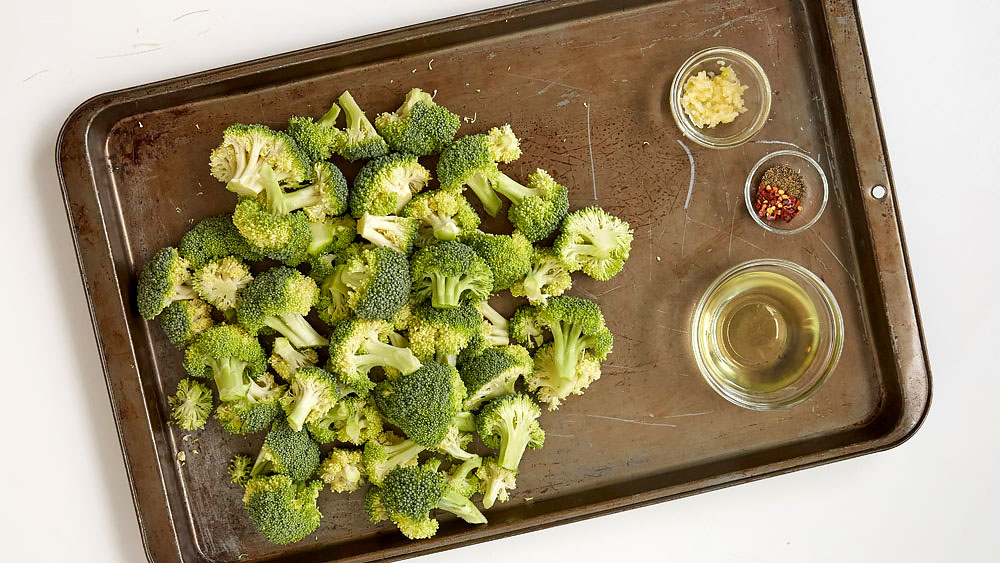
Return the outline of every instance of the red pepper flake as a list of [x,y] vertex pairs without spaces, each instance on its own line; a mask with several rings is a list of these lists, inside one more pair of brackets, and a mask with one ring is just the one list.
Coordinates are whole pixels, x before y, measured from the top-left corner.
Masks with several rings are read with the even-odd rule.
[[782,189],[762,183],[757,189],[755,207],[758,216],[771,221],[780,220],[790,222],[801,209],[800,199],[788,194]]

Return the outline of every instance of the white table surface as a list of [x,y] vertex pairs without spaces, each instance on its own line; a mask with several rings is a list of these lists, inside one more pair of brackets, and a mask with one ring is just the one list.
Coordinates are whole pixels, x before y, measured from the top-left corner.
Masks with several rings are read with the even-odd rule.
[[[999,313],[997,239],[1000,63],[1000,4],[986,0],[949,2],[861,0],[861,9],[934,375],[934,402],[923,428],[906,444],[890,451],[707,494],[431,556],[424,560],[463,562],[469,560],[584,561],[613,559],[730,562],[995,561],[1000,547],[995,510],[1000,498],[994,479],[1000,474],[997,440],[1000,379],[996,357]],[[6,265],[0,278],[3,388],[0,517],[0,559],[13,562],[44,561],[139,562],[143,552],[54,167],[53,148],[59,126],[76,104],[97,93],[499,4],[494,0],[403,2],[312,2],[285,16],[274,2],[197,1],[149,2],[99,0],[80,2],[33,1],[5,2],[3,89],[5,134],[0,137],[5,176],[1,246]],[[954,92],[960,107],[942,107],[943,96]]]

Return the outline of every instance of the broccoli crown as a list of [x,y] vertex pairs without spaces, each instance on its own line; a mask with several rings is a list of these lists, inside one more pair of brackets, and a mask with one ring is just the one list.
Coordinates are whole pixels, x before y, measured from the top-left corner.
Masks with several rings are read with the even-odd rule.
[[194,339],[196,335],[214,324],[211,314],[211,308],[206,302],[199,299],[191,299],[189,300],[175,301],[166,307],[159,316],[158,320],[170,342],[180,349],[185,348]]
[[555,252],[566,267],[571,271],[582,270],[585,274],[604,282],[620,272],[629,255],[633,238],[633,232],[628,223],[609,214],[599,207],[593,206],[570,213],[563,222],[561,232],[554,244]]
[[281,399],[281,404],[286,414],[288,423],[294,431],[302,430],[304,423],[319,420],[336,402],[339,398],[338,384],[332,375],[320,368],[313,366],[303,366],[291,374],[290,384],[287,392]]
[[169,398],[169,404],[171,408],[171,417],[176,424],[185,430],[191,431],[196,430],[204,426],[213,408],[213,398],[212,391],[204,384],[192,379],[187,378],[179,381],[175,395]]
[[463,431],[455,424],[451,424],[448,428],[444,438],[432,449],[435,451],[447,455],[457,460],[463,461],[472,459],[478,456],[466,450],[473,440],[473,433]]
[[289,120],[286,131],[310,161],[315,162],[329,159],[337,150],[341,141],[342,132],[335,128],[335,122],[341,111],[337,104],[333,103],[330,109],[323,116],[316,120],[310,117],[294,116]]
[[341,170],[332,163],[321,161],[312,165],[310,182],[307,186],[292,192],[268,189],[267,194],[268,209],[273,213],[288,213],[297,209],[303,209],[310,221],[321,221],[326,218],[342,215],[347,211],[348,201],[348,188],[347,181]]
[[509,336],[518,342],[530,348],[535,348],[542,345],[545,340],[544,326],[540,323],[539,318],[542,306],[529,305],[520,307],[514,312],[509,321]]
[[196,268],[201,266],[213,259],[231,256],[250,261],[260,260],[263,256],[257,251],[252,248],[233,223],[232,215],[227,213],[204,219],[183,235],[178,246],[179,253],[190,262],[191,266]]
[[[544,338],[544,330],[550,332],[560,355],[570,359],[578,356],[584,351],[591,351],[598,360],[603,361],[612,350],[613,341],[611,333],[606,326],[603,314],[597,304],[585,299],[567,296],[551,297],[543,307],[527,307],[523,313],[515,312],[517,319],[517,333],[514,337],[523,342],[526,335],[540,345],[538,337],[531,333],[540,334]],[[512,325],[512,335],[515,329]],[[569,370],[567,375],[573,372]]]
[[464,410],[474,410],[485,401],[515,392],[515,385],[518,378],[530,374],[533,368],[533,361],[527,350],[520,346],[513,345],[495,348],[487,348],[479,355],[462,365],[460,373],[468,394],[463,406]]
[[322,254],[337,253],[349,247],[355,238],[357,226],[355,220],[351,217],[346,215],[339,217],[325,218],[318,221],[309,221],[308,226],[311,233],[311,239],[306,251],[311,256],[317,256]]
[[513,296],[526,296],[532,305],[544,305],[549,297],[561,295],[572,286],[572,280],[569,272],[552,249],[545,247],[535,247],[532,254],[530,270],[524,278],[511,286],[510,291]]
[[479,492],[483,494],[483,507],[489,509],[498,501],[502,503],[509,501],[509,490],[515,489],[517,471],[508,469],[499,464],[496,457],[487,457],[476,471],[479,482]]
[[410,349],[395,347],[385,342],[393,328],[387,321],[373,321],[354,318],[343,321],[336,326],[330,339],[330,367],[342,383],[351,388],[360,395],[367,394],[374,386],[367,373],[376,366],[395,369],[401,373],[410,373],[420,368],[421,364]]
[[542,345],[534,354],[534,370],[524,378],[527,390],[535,392],[540,402],[546,403],[549,411],[556,410],[570,394],[581,395],[586,388],[601,376],[601,362],[590,352],[584,352],[574,361],[567,362],[564,355],[559,353],[560,347],[554,342]]
[[275,473],[286,475],[296,481],[301,481],[309,478],[319,465],[320,459],[319,446],[306,431],[294,431],[284,419],[279,416],[274,422],[264,441],[259,454],[251,471],[251,476],[256,477],[264,474]]
[[520,142],[508,123],[501,127],[494,127],[489,130],[487,135],[491,157],[498,162],[509,163],[517,159],[521,156]]
[[484,444],[499,451],[497,459],[499,465],[509,470],[516,471],[526,448],[538,449],[543,446],[545,435],[538,422],[541,411],[539,407],[528,395],[517,393],[499,397],[486,403],[476,418],[477,432]]
[[353,396],[348,396],[342,398],[320,418],[316,421],[307,423],[307,427],[312,436],[320,443],[327,443],[336,441],[350,443],[359,446],[381,434],[383,427],[383,420],[375,405],[365,398]]
[[388,516],[404,535],[411,539],[419,539],[433,536],[437,532],[438,522],[430,517],[430,513],[442,499],[448,487],[437,471],[421,466],[412,466],[393,469],[387,473],[380,487],[381,505]]
[[471,247],[455,241],[445,241],[420,249],[413,255],[411,269],[414,295],[419,299],[431,299],[432,306],[436,308],[457,308],[462,302],[477,301],[488,298],[493,287],[493,274],[486,262],[473,251]]
[[362,463],[362,451],[349,449],[333,448],[321,463],[318,472],[318,476],[322,481],[330,486],[332,492],[352,492],[359,489],[365,482]]
[[384,113],[377,116],[374,123],[375,128],[392,150],[422,156],[440,153],[453,139],[461,124],[460,117],[434,102],[431,95],[415,87],[407,95],[402,105],[393,113]]
[[340,132],[340,138],[337,144],[337,153],[349,161],[355,161],[361,159],[370,159],[385,155],[388,151],[388,146],[370,122],[349,91],[345,91],[338,99],[339,105],[344,112],[346,120],[346,128]]
[[530,241],[534,242],[545,238],[558,229],[569,210],[568,189],[554,181],[552,177],[543,170],[539,169],[530,175],[527,187],[522,185],[504,174],[500,174],[494,184],[494,188],[513,202],[507,214],[511,224]]
[[175,301],[195,298],[196,294],[189,284],[190,274],[188,261],[180,256],[179,252],[174,247],[167,247],[160,250],[145,264],[140,272],[137,284],[136,300],[138,309],[143,318],[150,320],[156,317],[169,305]]
[[238,259],[233,257],[224,257],[219,259],[211,260],[195,270],[191,280],[192,287],[201,298],[223,311],[235,308],[238,293],[253,279],[248,267]]
[[484,259],[494,274],[494,284],[493,291],[501,291],[510,288],[513,284],[522,279],[531,270],[531,258],[532,248],[531,244],[524,235],[517,231],[510,235],[488,234],[478,230],[469,232],[461,238],[462,242],[472,247],[475,252]]
[[299,541],[318,528],[322,516],[315,502],[323,485],[322,481],[297,482],[283,474],[252,478],[247,483],[244,498],[244,504],[250,518],[255,527],[267,540],[277,544],[286,544]]
[[274,131],[263,125],[233,124],[223,132],[223,142],[211,152],[210,161],[211,173],[216,179],[227,183],[226,188],[244,197],[253,197],[261,193],[264,187],[260,171],[266,166],[273,170],[274,179],[278,182],[288,184],[298,184],[308,178],[310,174],[308,158],[287,134]]
[[381,247],[363,250],[360,255],[347,261],[345,270],[341,275],[341,280],[348,288],[347,304],[359,318],[369,320],[388,320],[393,318],[405,304],[409,296],[411,284],[409,263],[403,253],[390,248]]
[[249,478],[249,473],[252,463],[250,458],[245,455],[235,455],[229,462],[227,466],[227,472],[230,478],[230,482],[235,485],[241,486],[245,486]]
[[309,349],[297,350],[285,337],[279,337],[275,339],[272,348],[272,353],[269,359],[269,363],[280,376],[286,380],[290,380],[294,372],[301,367],[315,365],[318,361],[318,353],[313,349]]
[[477,229],[481,221],[479,216],[466,198],[455,192],[439,189],[422,193],[413,198],[402,211],[403,216],[420,220],[421,222],[416,243],[420,245],[428,245],[437,240],[456,240],[461,233]]
[[385,216],[364,214],[357,223],[357,230],[359,235],[379,247],[387,247],[401,252],[405,255],[409,255],[415,244],[421,223],[418,219],[399,216]]
[[233,215],[233,223],[253,250],[266,257],[292,265],[297,265],[305,259],[312,235],[305,215],[301,212],[277,215],[271,213],[257,201],[246,198],[237,203]]
[[454,416],[460,411],[466,392],[457,370],[449,365],[430,361],[414,372],[380,382],[375,388],[373,395],[376,406],[387,420],[401,429],[412,440],[426,448],[433,448],[444,440]]
[[356,176],[350,195],[350,209],[353,216],[359,220],[364,214],[379,215],[389,215],[399,213],[411,199],[425,187],[430,178],[430,172],[419,164],[416,156],[408,154],[393,153],[370,160],[363,166]]
[[436,309],[428,302],[413,307],[408,323],[408,333],[411,349],[417,358],[451,363],[451,356],[457,356],[477,336],[482,332],[482,317],[474,306],[466,304],[453,309]]
[[276,398],[270,401],[260,402],[253,402],[246,400],[240,400],[222,403],[216,410],[215,416],[224,430],[230,434],[237,435],[253,434],[266,430],[282,410],[279,402]]
[[240,324],[255,333],[266,325],[282,334],[297,348],[313,347],[325,345],[328,341],[316,332],[306,320],[305,316],[318,299],[318,288],[315,281],[292,268],[276,267],[261,274],[242,290],[236,312]]
[[451,469],[445,476],[445,482],[452,490],[466,498],[470,498],[479,490],[479,479],[475,476],[475,471],[482,466],[483,461],[481,457],[477,456],[473,456],[459,464],[453,465]]
[[221,401],[232,401],[245,398],[250,389],[251,381],[259,378],[266,370],[266,358],[258,340],[237,326],[225,324],[219,324],[208,328],[198,334],[186,350],[183,364],[186,371],[192,376],[202,378],[213,377],[218,388]]
[[459,192],[467,186],[473,190],[487,212],[495,217],[501,206],[501,202],[491,186],[500,173],[491,150],[491,144],[487,135],[476,134],[458,138],[441,153],[437,168],[437,173],[441,189]]
[[365,443],[362,456],[362,462],[367,478],[375,485],[381,484],[386,473],[397,467],[413,466],[417,464],[419,454],[424,451],[424,447],[411,440],[402,438],[389,431],[382,433],[376,438]]

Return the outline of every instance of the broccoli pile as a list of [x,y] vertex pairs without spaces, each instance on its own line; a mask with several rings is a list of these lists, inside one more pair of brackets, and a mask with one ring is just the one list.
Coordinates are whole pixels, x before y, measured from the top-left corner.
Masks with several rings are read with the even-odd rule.
[[[291,116],[284,132],[259,124],[231,124],[209,157],[210,173],[237,197],[231,212],[201,219],[175,244],[154,252],[137,275],[134,302],[141,318],[158,321],[168,342],[182,351],[185,376],[162,406],[163,414],[186,432],[218,427],[230,435],[258,436],[259,449],[231,456],[224,470],[234,487],[241,487],[248,519],[267,540],[279,544],[297,542],[316,531],[321,522],[319,494],[360,493],[371,522],[391,521],[408,539],[430,538],[438,531],[437,510],[474,524],[486,524],[482,508],[509,501],[527,452],[544,446],[543,406],[552,411],[596,382],[614,341],[597,303],[571,295],[575,271],[602,282],[620,273],[629,256],[633,234],[629,224],[597,207],[570,210],[570,189],[541,168],[518,180],[505,166],[521,157],[521,143],[510,124],[457,138],[462,120],[424,91],[414,87],[396,109],[369,118],[350,92],[343,92],[321,117]],[[496,218],[506,204],[510,232],[484,232],[481,212]],[[490,299],[506,291],[521,304],[509,318],[492,307]],[[354,178],[345,177],[343,162],[362,161]]]

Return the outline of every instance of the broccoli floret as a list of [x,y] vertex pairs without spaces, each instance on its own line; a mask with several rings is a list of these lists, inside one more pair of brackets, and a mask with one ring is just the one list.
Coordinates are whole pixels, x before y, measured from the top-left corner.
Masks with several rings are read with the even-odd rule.
[[190,274],[188,261],[180,256],[176,248],[167,247],[160,250],[143,266],[138,278],[136,299],[139,312],[146,320],[152,320],[164,310],[167,306],[176,301],[196,298],[197,294],[190,285]]
[[438,521],[430,516],[431,510],[438,508],[454,514],[469,523],[476,524],[486,523],[486,518],[468,498],[452,489],[437,471],[430,467],[417,466],[397,468],[388,473],[376,492],[370,494],[378,496],[381,509],[405,536],[411,539],[421,539],[433,536],[438,528]]
[[276,473],[286,475],[296,481],[308,479],[314,472],[319,465],[320,459],[319,445],[310,437],[307,431],[294,431],[282,417],[278,417],[274,422],[265,439],[251,472],[251,478],[271,473]]
[[407,154],[393,153],[372,160],[366,163],[357,174],[350,195],[350,209],[353,216],[359,220],[363,214],[382,215],[398,214],[426,185],[430,179],[430,172],[419,164],[416,156]]
[[412,466],[417,464],[419,454],[424,451],[424,447],[411,440],[401,438],[393,433],[388,431],[365,443],[362,458],[362,464],[365,474],[371,483],[375,485],[381,484],[386,473],[398,467]]
[[178,248],[181,255],[190,262],[191,267],[197,268],[214,259],[232,256],[249,261],[257,261],[263,258],[262,254],[252,248],[233,223],[232,214],[223,214],[204,219],[183,235]]
[[309,221],[308,226],[311,233],[311,239],[306,251],[312,256],[317,256],[322,254],[337,253],[347,248],[353,241],[357,232],[357,225],[353,218],[347,215],[339,217],[326,218],[319,221]]
[[257,200],[243,199],[237,204],[233,214],[233,221],[240,233],[246,240],[252,250],[263,256],[294,266],[300,264],[308,256],[307,251],[312,239],[312,233],[305,215],[301,212],[279,215],[271,214]]
[[530,305],[518,308],[511,317],[509,323],[509,336],[514,340],[531,349],[537,348],[543,344],[546,336],[542,326],[539,322],[539,314],[543,307],[539,306]]
[[419,370],[380,382],[375,388],[373,395],[375,404],[386,419],[404,432],[408,438],[427,448],[434,448],[446,438],[453,418],[459,413],[466,394],[464,385],[456,369],[446,364],[428,361]]
[[213,377],[222,401],[235,401],[246,397],[252,382],[258,379],[266,370],[266,358],[258,340],[235,325],[219,324],[200,332],[185,351],[183,366],[190,375],[201,378]]
[[330,325],[335,325],[347,318],[352,310],[358,317],[369,320],[391,320],[406,302],[410,289],[409,264],[403,254],[390,248],[370,248],[362,251],[342,264],[329,267],[316,267],[311,275],[326,277],[321,278],[317,307],[321,318]]
[[586,274],[600,281],[608,280],[622,270],[624,263],[628,259],[633,238],[633,232],[628,223],[607,213],[599,207],[593,206],[570,213],[563,222],[560,234],[554,244],[554,250],[569,271],[581,270]]
[[332,492],[352,492],[361,488],[365,481],[362,463],[362,450],[333,448],[322,462],[318,470],[318,477],[325,483],[329,485]]
[[459,353],[477,336],[481,335],[483,328],[482,317],[474,306],[466,304],[454,309],[439,309],[432,307],[430,303],[423,303],[414,307],[408,322],[408,333],[411,349],[417,358],[430,360],[435,359],[439,362],[455,365]]
[[534,354],[534,368],[533,373],[525,377],[525,384],[527,389],[535,391],[539,401],[548,405],[548,410],[556,410],[570,394],[579,395],[593,382],[601,377],[601,368],[600,361],[590,352],[584,352],[576,362],[569,379],[563,379],[561,375],[563,367],[559,363],[562,357],[557,353],[556,343],[547,343],[540,347]]
[[484,402],[505,395],[514,393],[518,378],[530,374],[533,368],[533,361],[527,350],[520,346],[513,345],[495,348],[487,348],[478,356],[462,365],[460,372],[468,394],[463,406],[464,410],[475,410]]
[[263,125],[233,124],[223,132],[223,141],[211,154],[210,160],[211,172],[216,179],[227,183],[227,189],[244,197],[255,197],[265,189],[262,180],[262,169],[265,165],[273,171],[274,179],[278,182],[292,185],[301,183],[310,176],[309,161],[296,144],[287,134],[274,131]]
[[385,216],[364,214],[357,223],[357,231],[359,235],[377,246],[390,248],[401,252],[405,255],[409,255],[413,248],[419,231],[420,221],[412,218],[396,216]]
[[517,159],[521,156],[520,142],[509,124],[506,124],[501,127],[494,127],[488,131],[487,135],[490,153],[494,160],[498,162],[507,164]]
[[254,526],[268,541],[278,544],[286,544],[299,541],[318,528],[322,516],[316,504],[316,500],[323,486],[322,481],[296,482],[284,474],[252,478],[247,483],[244,498],[244,505]]
[[422,300],[430,298],[432,306],[436,308],[457,308],[462,302],[477,301],[488,298],[493,287],[493,275],[486,262],[467,245],[453,241],[444,241],[437,244],[420,249],[414,255],[411,262],[412,287],[415,297]]
[[437,168],[437,173],[441,189],[460,193],[466,186],[472,189],[488,214],[495,217],[499,211],[502,203],[490,184],[500,175],[495,156],[491,150],[491,145],[488,135],[478,134],[458,138],[441,153]]
[[436,452],[447,455],[457,460],[464,461],[479,457],[467,450],[473,439],[473,434],[470,432],[462,431],[457,425],[453,424],[449,426],[444,438],[435,446],[431,449]]
[[337,151],[342,140],[343,133],[334,126],[341,112],[340,107],[334,102],[330,109],[316,121],[312,117],[294,116],[289,120],[286,132],[296,143],[307,157],[313,162],[327,160]]
[[539,169],[534,173],[529,175],[527,186],[522,185],[501,172],[493,184],[494,189],[513,203],[508,212],[508,217],[512,225],[530,241],[534,242],[545,238],[558,229],[569,211],[568,188],[559,184],[544,170]]
[[249,479],[249,474],[252,464],[251,459],[245,455],[236,455],[228,462],[227,471],[231,483],[243,487]]
[[342,382],[360,395],[367,394],[374,386],[367,373],[376,366],[394,369],[404,374],[412,373],[421,367],[421,363],[409,348],[398,348],[385,342],[393,328],[387,321],[371,321],[359,319],[348,319],[338,325],[334,330],[330,340],[330,367]]
[[191,280],[191,285],[201,298],[223,311],[235,308],[238,293],[253,279],[248,267],[238,259],[231,257],[225,257],[210,261],[201,267],[195,270]]
[[195,380],[187,378],[179,381],[175,395],[169,398],[168,402],[171,408],[171,416],[174,422],[183,429],[191,431],[196,430],[204,426],[213,408],[213,396],[211,390],[205,385]]
[[342,398],[319,419],[315,421],[307,423],[307,428],[312,436],[320,443],[328,443],[336,441],[350,443],[359,446],[381,434],[383,427],[383,419],[375,406],[369,399],[355,396],[348,396]]
[[524,277],[531,270],[531,261],[532,245],[522,233],[516,231],[510,235],[488,234],[477,230],[468,233],[461,237],[462,242],[472,247],[475,252],[484,259],[494,274],[493,292],[505,290]]
[[293,373],[298,369],[305,366],[315,366],[318,360],[318,355],[316,350],[307,348],[300,350],[291,345],[287,338],[279,337],[275,339],[272,348],[272,353],[269,359],[270,364],[280,376],[286,380],[290,380]]
[[346,128],[340,133],[337,145],[336,152],[346,159],[353,162],[360,159],[370,159],[385,155],[388,151],[388,145],[377,132],[350,93],[346,90],[338,99],[339,105],[343,109],[346,119]]
[[402,211],[403,216],[417,219],[421,221],[416,242],[420,246],[426,246],[438,240],[456,240],[460,234],[477,229],[480,223],[480,217],[466,199],[456,192],[438,189],[420,194],[413,198]]
[[474,456],[458,464],[452,466],[451,471],[444,476],[446,484],[454,491],[466,498],[469,498],[479,490],[479,480],[474,473],[477,469],[481,467],[483,462],[482,458],[478,456]]
[[347,181],[340,169],[328,162],[318,162],[311,167],[310,183],[306,186],[289,192],[284,190],[277,182],[272,181],[263,174],[266,207],[269,212],[276,215],[284,215],[302,209],[310,220],[316,221],[343,214],[347,209],[348,194]]
[[238,435],[253,434],[267,429],[282,410],[280,400],[286,390],[285,386],[277,384],[271,374],[266,373],[257,381],[252,382],[246,398],[222,403],[216,410],[215,415],[223,429],[231,434]]
[[158,317],[158,321],[171,343],[180,349],[184,348],[201,332],[214,324],[211,314],[211,308],[206,302],[199,299],[192,299],[188,300],[175,301],[166,307]]
[[484,347],[505,346],[509,344],[509,321],[489,305],[488,301],[482,301],[476,304],[476,308],[484,318],[482,339]]
[[479,482],[479,492],[483,494],[483,507],[489,509],[498,501],[502,503],[509,501],[509,490],[515,489],[517,471],[502,467],[498,462],[496,457],[487,457],[476,471]]
[[531,269],[525,277],[511,286],[510,291],[513,296],[526,296],[532,305],[544,305],[549,297],[561,295],[572,286],[572,280],[570,274],[559,258],[551,248],[535,247],[532,254]]
[[302,430],[304,423],[319,420],[336,402],[340,397],[337,383],[333,376],[322,369],[314,366],[306,366],[298,369],[291,374],[290,384],[287,392],[281,399],[281,404],[286,414],[288,423],[295,431]]
[[261,274],[243,289],[236,311],[240,324],[255,333],[265,326],[272,328],[288,339],[291,344],[298,348],[314,347],[326,345],[329,341],[322,336],[306,321],[305,317],[318,298],[318,288],[315,282],[294,269],[285,267],[275,267]]
[[383,113],[377,116],[374,123],[375,128],[392,150],[422,156],[440,153],[454,138],[461,124],[460,117],[435,103],[431,95],[415,87],[407,95],[402,105],[393,113]]
[[486,403],[476,418],[477,432],[484,444],[491,448],[498,450],[497,463],[508,470],[517,471],[521,459],[526,448],[537,449],[543,446],[545,435],[537,420],[541,413],[540,407],[526,394],[515,393],[493,399]]

